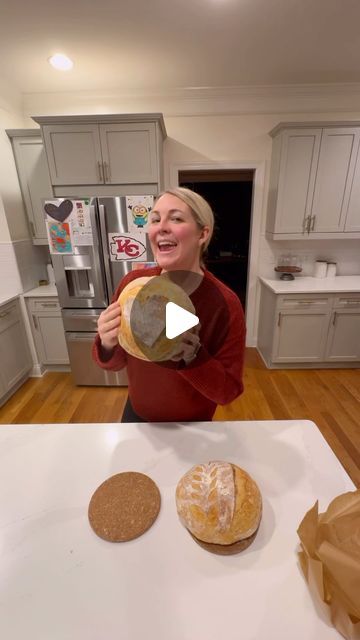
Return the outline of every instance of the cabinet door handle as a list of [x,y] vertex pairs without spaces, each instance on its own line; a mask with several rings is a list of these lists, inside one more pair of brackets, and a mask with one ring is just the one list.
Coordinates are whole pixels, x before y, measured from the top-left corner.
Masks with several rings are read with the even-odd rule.
[[106,162],[104,162],[104,168],[105,178],[105,182],[110,182],[111,180],[110,167],[108,163]]
[[98,165],[99,177],[100,182],[104,182],[103,167],[101,161],[98,161]]
[[303,220],[303,233],[305,233],[307,231],[308,223],[309,216],[306,216]]
[[0,314],[0,318],[3,318],[7,316],[12,312],[9,311],[4,311],[6,312],[1,312]]
[[38,325],[36,316],[33,313],[32,316],[35,329],[38,330]]
[[309,230],[314,231],[315,223],[316,216],[315,215],[310,218],[312,220],[311,225],[311,229]]
[[58,306],[58,304],[56,303],[41,303],[41,306],[44,308],[54,308]]
[[335,325],[337,314],[336,310],[333,315],[333,321],[332,323],[334,327]]
[[278,327],[280,327],[281,319],[281,312],[279,312],[278,317],[278,324],[277,322]]
[[29,221],[31,231],[32,237],[35,237],[36,233],[35,235],[35,230],[34,223],[30,221],[30,223]]

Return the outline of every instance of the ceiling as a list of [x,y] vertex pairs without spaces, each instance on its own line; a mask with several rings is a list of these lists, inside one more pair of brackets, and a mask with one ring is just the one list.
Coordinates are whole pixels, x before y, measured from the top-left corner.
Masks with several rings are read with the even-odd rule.
[[[59,92],[78,90],[92,91],[114,89],[129,92],[140,89],[152,91],[188,87],[228,87],[256,85],[286,85],[360,82],[360,0],[149,0],[102,0],[96,3],[89,0],[33,0],[27,4],[18,0],[1,0],[0,40],[1,72],[6,80],[22,93]],[[59,72],[51,68],[46,59],[55,52],[63,52],[74,60],[74,69],[69,72]]]

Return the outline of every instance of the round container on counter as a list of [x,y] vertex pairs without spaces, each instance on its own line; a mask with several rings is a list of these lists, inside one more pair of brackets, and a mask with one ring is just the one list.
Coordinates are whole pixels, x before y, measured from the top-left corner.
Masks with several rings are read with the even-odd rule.
[[337,266],[338,265],[334,262],[329,262],[328,264],[327,262],[327,267],[326,276],[331,278],[336,276]]
[[325,278],[327,275],[327,263],[328,262],[319,260],[315,262],[314,273],[314,277],[317,278]]

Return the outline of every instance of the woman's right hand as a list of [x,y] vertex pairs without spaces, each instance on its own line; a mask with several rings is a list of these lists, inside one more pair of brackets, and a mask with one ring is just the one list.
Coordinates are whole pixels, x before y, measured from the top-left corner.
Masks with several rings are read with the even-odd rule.
[[121,309],[118,302],[114,302],[100,314],[97,325],[102,347],[107,351],[111,351],[118,343],[118,336],[121,320]]

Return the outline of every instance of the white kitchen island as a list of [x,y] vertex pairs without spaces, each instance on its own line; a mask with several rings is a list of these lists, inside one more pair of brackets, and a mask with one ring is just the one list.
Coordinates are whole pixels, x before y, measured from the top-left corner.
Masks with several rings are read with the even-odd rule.
[[[296,530],[306,511],[318,500],[321,512],[335,496],[355,487],[314,424],[308,420],[177,424],[96,424],[0,426],[0,567],[0,637],[9,640],[248,640],[328,640],[342,637],[316,611],[297,561],[298,538]],[[246,551],[234,556],[218,556],[209,553],[196,544],[178,520],[175,503],[175,488],[180,477],[196,463],[211,460],[228,460],[246,469],[258,483],[263,497],[263,517],[256,540]],[[157,522],[141,537],[126,543],[109,543],[97,537],[88,524],[87,509],[94,490],[110,475],[129,470],[139,471],[149,475],[159,486],[162,502]]]

